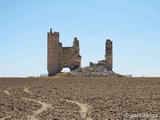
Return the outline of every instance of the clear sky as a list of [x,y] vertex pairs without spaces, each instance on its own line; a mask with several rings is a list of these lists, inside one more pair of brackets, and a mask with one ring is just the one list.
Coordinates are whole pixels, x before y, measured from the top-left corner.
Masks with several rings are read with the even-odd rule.
[[36,76],[47,73],[47,33],[52,26],[54,32],[55,31],[60,32],[60,40],[63,44],[63,46],[72,46],[74,37],[78,37],[80,44],[80,53],[82,57],[82,66],[87,66],[90,61],[95,62],[104,59],[105,49],[105,42],[107,38],[111,39],[113,42],[113,67],[115,72],[122,74],[131,74],[135,76],[160,76],[160,1],[158,0],[0,0],[0,77],[15,76]]

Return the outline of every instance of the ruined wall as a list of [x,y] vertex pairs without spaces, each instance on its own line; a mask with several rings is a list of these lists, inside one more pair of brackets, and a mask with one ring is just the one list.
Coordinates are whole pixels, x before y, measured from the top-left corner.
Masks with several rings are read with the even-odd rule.
[[105,58],[106,63],[107,67],[108,70],[112,70],[112,63],[113,59],[112,52],[112,41],[108,39],[106,41],[106,45]]
[[63,47],[63,54],[64,52],[63,57],[64,63],[64,67],[67,67],[71,69],[69,70],[73,70],[78,68],[81,64],[81,56],[79,54],[79,49],[80,51],[79,46],[79,40],[76,38],[74,38],[73,46],[71,47]]
[[49,76],[54,75],[60,72],[61,72],[62,69],[66,67],[69,68],[71,69],[69,70],[73,70],[79,68],[81,64],[81,56],[79,54],[79,42],[77,38],[74,39],[73,46],[71,47],[62,47],[62,43],[59,42],[59,33],[57,32],[55,32],[53,33],[51,28],[49,33],[48,31],[48,42],[47,59],[47,64],[48,74]]

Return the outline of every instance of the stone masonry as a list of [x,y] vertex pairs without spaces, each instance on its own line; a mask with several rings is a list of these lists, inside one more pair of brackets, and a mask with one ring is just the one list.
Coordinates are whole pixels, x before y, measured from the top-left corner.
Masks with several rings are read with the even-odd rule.
[[[112,41],[109,39],[106,40],[105,49],[105,60],[98,61],[98,64],[97,65],[101,65],[106,67],[106,69],[112,71],[112,67],[113,69],[112,64],[113,59],[112,54]],[[95,65],[94,63],[90,62],[90,65]]]
[[112,58],[113,60],[112,53],[112,41],[109,39],[106,40],[106,45],[105,58],[107,66],[108,71],[109,70],[112,70],[112,60],[113,62]]
[[79,41],[75,36],[74,40],[73,45],[72,47],[62,47],[62,43],[59,42],[59,32],[55,32],[53,33],[51,28],[49,33],[48,31],[48,42],[47,59],[47,63],[48,75],[51,76],[56,74],[60,72],[64,68],[70,68],[70,70],[74,70],[80,67],[81,63],[81,56],[79,54],[80,49],[79,48]]

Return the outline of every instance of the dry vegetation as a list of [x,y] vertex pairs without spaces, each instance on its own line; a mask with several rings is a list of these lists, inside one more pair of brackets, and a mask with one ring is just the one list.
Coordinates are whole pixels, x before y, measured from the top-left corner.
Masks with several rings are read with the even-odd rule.
[[[136,78],[114,77],[83,77],[79,78],[73,77],[59,77],[55,78],[0,78],[0,120],[38,120],[119,120],[129,119],[124,117],[126,112],[127,113],[131,114],[135,113],[139,113],[160,114],[160,78]],[[137,119],[135,120],[144,118],[134,118]]]

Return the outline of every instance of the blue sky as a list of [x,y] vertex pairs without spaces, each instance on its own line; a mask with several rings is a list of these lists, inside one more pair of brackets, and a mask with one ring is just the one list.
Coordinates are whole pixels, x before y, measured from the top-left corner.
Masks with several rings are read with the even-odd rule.
[[160,76],[160,52],[159,54],[160,47],[160,1],[158,0],[87,0],[0,0],[0,72],[0,76],[4,77],[7,76],[37,76],[44,73],[47,73],[47,33],[52,26],[54,32],[55,31],[60,32],[60,40],[63,44],[63,46],[72,46],[74,37],[78,37],[80,44],[80,53],[82,57],[82,66],[87,66],[90,61],[95,62],[104,59],[105,49],[105,42],[109,37],[113,42],[113,65],[114,71],[123,74],[131,74],[134,76]]

